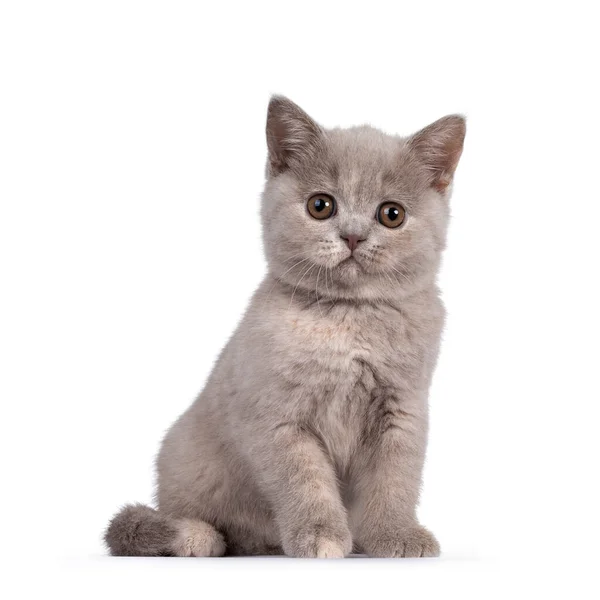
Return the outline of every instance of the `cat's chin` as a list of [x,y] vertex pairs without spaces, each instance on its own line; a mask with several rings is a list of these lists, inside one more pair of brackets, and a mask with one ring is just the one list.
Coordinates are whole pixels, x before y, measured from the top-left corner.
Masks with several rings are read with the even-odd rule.
[[340,282],[344,284],[354,284],[364,270],[360,264],[355,258],[350,257],[338,263],[336,269]]

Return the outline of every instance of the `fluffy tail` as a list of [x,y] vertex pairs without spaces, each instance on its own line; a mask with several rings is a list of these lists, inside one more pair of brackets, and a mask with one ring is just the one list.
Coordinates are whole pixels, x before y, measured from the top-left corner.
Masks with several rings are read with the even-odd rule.
[[145,505],[143,504],[127,505],[116,514],[110,522],[104,536],[104,540],[112,555],[117,556],[222,556],[225,551],[225,543],[222,535],[211,525],[202,521],[187,519],[172,519]]
[[176,525],[171,519],[163,517],[156,510],[141,504],[124,506],[111,520],[104,536],[104,540],[113,556],[164,556],[173,555],[173,545],[178,533]]

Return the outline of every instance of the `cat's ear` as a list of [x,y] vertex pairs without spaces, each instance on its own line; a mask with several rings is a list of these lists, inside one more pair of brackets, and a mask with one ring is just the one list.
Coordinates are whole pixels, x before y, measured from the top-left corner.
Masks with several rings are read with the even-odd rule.
[[297,105],[283,96],[273,96],[270,101],[267,116],[266,133],[269,157],[269,171],[270,175],[276,175],[286,170],[305,155],[310,153],[323,133],[321,127],[306,113]]
[[429,174],[431,186],[435,188],[438,192],[443,193],[452,181],[453,176],[461,155],[466,131],[466,119],[460,115],[449,115],[434,122],[409,138],[409,146],[418,156],[419,161],[424,164]]

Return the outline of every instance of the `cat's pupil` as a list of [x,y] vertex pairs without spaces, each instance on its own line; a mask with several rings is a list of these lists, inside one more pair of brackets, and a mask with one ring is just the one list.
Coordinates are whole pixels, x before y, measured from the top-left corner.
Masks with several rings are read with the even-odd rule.
[[317,211],[320,212],[326,208],[327,204],[326,200],[321,199],[317,199],[315,202],[314,206]]
[[390,208],[386,209],[386,215],[391,221],[395,221],[398,217],[399,215],[399,211],[397,208],[393,207],[394,208]]

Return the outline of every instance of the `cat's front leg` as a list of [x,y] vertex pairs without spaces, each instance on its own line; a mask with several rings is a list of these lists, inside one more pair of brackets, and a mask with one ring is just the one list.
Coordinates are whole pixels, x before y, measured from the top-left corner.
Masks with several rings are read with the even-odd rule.
[[281,535],[284,552],[289,556],[312,558],[342,558],[352,551],[352,540],[347,520],[347,515],[339,491],[333,467],[313,434],[302,426],[295,424],[282,424],[263,437],[261,442],[254,446],[255,465],[258,469],[262,487],[270,502]]
[[368,555],[378,557],[425,557],[438,556],[440,552],[439,544],[433,535],[418,523],[416,515],[426,445],[427,427],[427,407],[419,398],[401,399],[396,394],[384,389],[377,400],[380,404],[376,412],[377,418],[366,437],[359,475],[355,483],[355,503],[352,510],[353,531],[358,546]]

